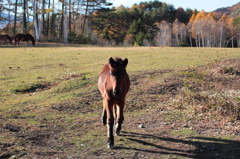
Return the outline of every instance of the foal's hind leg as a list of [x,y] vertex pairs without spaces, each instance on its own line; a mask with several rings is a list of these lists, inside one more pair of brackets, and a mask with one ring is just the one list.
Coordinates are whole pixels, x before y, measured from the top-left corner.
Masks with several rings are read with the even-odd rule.
[[116,121],[115,134],[117,136],[121,135],[120,134],[120,133],[123,121],[124,121],[123,108],[124,110],[124,101],[123,101],[121,102],[117,105]]

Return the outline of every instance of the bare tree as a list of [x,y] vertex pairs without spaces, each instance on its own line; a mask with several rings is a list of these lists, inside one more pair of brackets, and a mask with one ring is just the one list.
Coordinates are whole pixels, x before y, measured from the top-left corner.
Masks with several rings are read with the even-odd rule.
[[171,46],[172,44],[172,37],[171,39],[172,34],[171,36],[172,31],[171,24],[170,26],[169,22],[165,21],[162,21],[162,22],[158,24],[159,31],[157,33],[154,39],[156,47],[157,46],[164,46],[168,45]]
[[27,30],[27,16],[26,18],[27,10],[27,0],[23,0],[23,32],[25,32],[26,34]]
[[8,0],[7,2],[8,4],[8,8],[5,8],[5,9],[8,13],[8,19],[7,17],[8,25],[7,32],[9,35],[11,28],[12,18],[11,17],[11,13],[13,10],[11,6],[13,5],[11,1],[12,0]]
[[64,11],[64,15],[63,13],[64,17],[63,21],[64,19],[63,24],[63,35],[64,43],[68,43],[68,30],[69,32],[68,27],[69,25],[68,20],[69,20],[67,12],[68,8],[67,9],[68,3],[67,5],[67,0],[65,0],[64,3],[65,3],[64,6],[65,6]]
[[178,19],[176,19],[173,24],[173,28],[172,32],[174,36],[174,43],[173,44],[174,46],[178,46],[179,44],[179,40],[180,26],[180,21],[179,23]]
[[227,42],[227,23],[226,19],[222,17],[217,23],[219,33],[218,38],[219,36],[219,45],[217,46],[221,47],[224,47],[226,42]]
[[172,32],[174,36],[173,42],[174,41],[173,45],[176,46],[180,46],[178,45],[182,42],[185,42],[186,41],[187,31],[185,24],[181,23],[180,23],[178,19],[176,19],[173,24],[173,28]]
[[85,23],[86,25],[87,16],[89,8],[89,2],[90,4],[89,0],[86,0],[86,4],[84,5],[86,5],[84,17],[83,23],[81,27],[82,33],[83,34],[84,33]]
[[41,29],[40,30],[41,34],[44,34],[45,28],[45,0],[42,0],[42,4],[41,15],[41,28],[40,26]]
[[32,0],[32,4],[33,8],[32,7],[33,10],[34,24],[35,35],[36,41],[41,41],[41,36],[40,35],[41,33],[39,28],[38,15],[38,1],[34,0]]
[[51,7],[51,1],[49,0],[48,3],[47,16],[47,21],[46,32],[46,36],[48,36],[49,30],[50,16],[51,10],[50,5]]
[[17,8],[18,0],[16,0],[15,3],[15,7],[14,14],[15,12],[14,17],[14,25],[13,34],[15,35],[16,34],[16,30],[17,16]]
[[71,27],[72,13],[72,2],[73,1],[69,0],[69,19],[68,17],[69,21],[68,19],[69,23],[69,28],[68,26],[69,30],[69,34],[71,31]]
[[[73,26],[74,32],[77,32],[77,29],[80,30],[80,28],[81,27],[77,28],[76,29],[77,23],[78,22],[80,21],[78,20],[81,15],[79,12],[80,10],[80,5],[81,7],[80,2],[80,0],[77,0],[77,5],[76,10],[72,13],[74,13],[73,20]],[[79,26],[81,26],[80,24]]]
[[54,11],[55,7],[54,0],[53,0],[52,7],[53,12],[52,13],[51,27],[51,39],[53,37],[54,31],[54,22],[55,16]]
[[192,28],[191,30],[192,26],[192,23],[194,23],[190,21],[187,25],[186,27],[187,31],[187,34],[190,41],[190,46],[193,47],[192,36]]

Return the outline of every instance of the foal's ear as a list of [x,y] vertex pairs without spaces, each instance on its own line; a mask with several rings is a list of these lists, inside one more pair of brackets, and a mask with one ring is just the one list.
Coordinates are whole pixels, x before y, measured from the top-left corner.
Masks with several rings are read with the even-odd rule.
[[124,67],[126,67],[128,63],[128,59],[126,57],[125,60],[123,62]]
[[109,64],[112,68],[113,67],[115,66],[115,62],[112,57],[109,59]]

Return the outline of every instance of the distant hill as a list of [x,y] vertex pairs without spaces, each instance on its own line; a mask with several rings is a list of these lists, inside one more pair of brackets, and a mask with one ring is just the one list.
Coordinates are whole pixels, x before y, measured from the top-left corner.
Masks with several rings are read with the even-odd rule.
[[216,12],[219,18],[224,14],[228,15],[226,16],[237,17],[235,16],[240,15],[240,2],[235,5],[228,7],[219,8],[213,11],[214,12]]

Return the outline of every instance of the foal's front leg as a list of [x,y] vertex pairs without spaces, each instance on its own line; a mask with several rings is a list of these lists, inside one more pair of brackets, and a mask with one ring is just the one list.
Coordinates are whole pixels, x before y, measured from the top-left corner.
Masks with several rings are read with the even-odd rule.
[[103,99],[103,109],[102,118],[102,122],[105,127],[107,120],[107,118],[106,110],[105,106],[106,108],[105,103]]
[[110,102],[106,100],[105,101],[105,104],[106,108],[105,106],[106,111],[105,109],[107,116],[107,134],[108,140],[107,145],[108,143],[108,148],[113,148],[114,144],[113,128],[114,124],[113,106],[114,105]]

